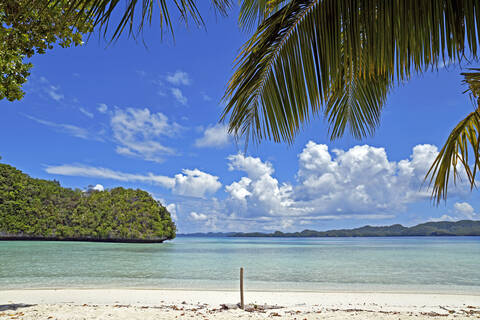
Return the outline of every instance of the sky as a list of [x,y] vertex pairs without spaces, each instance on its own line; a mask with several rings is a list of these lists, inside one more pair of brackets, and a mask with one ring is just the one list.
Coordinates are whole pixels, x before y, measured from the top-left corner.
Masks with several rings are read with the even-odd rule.
[[465,179],[450,188],[448,201],[437,206],[430,199],[431,191],[423,181],[426,172],[454,126],[474,109],[461,81],[461,68],[451,65],[424,74],[396,87],[389,96],[382,115],[381,124],[373,136],[358,141],[347,135],[340,139],[330,142],[327,123],[319,115],[308,123],[292,145],[264,141],[257,145],[250,145],[247,150],[228,135],[225,125],[218,122],[224,106],[222,98],[226,85],[234,70],[234,60],[249,34],[237,27],[237,7],[225,19],[208,8],[202,8],[207,28],[185,27],[180,23],[175,24],[175,42],[169,36],[162,38],[155,24],[144,31],[144,42],[123,36],[112,45],[95,34],[80,48],[58,48],[32,58],[32,73],[24,87],[26,96],[18,102],[0,101],[0,150],[1,162],[12,165],[33,177],[59,181],[64,187],[84,189],[91,185],[106,189],[117,187],[138,188],[148,191],[171,212],[179,233],[243,231],[300,231],[306,229],[324,230],[399,223],[408,226],[427,221],[480,219],[480,200],[477,189],[471,193]]

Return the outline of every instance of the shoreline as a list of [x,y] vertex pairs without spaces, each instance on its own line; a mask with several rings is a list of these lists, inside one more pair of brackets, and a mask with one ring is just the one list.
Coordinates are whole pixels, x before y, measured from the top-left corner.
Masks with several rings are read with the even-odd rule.
[[327,319],[361,319],[409,319],[413,316],[417,319],[452,319],[480,318],[480,294],[445,294],[360,292],[297,292],[245,291],[245,300],[250,312],[234,308],[240,299],[238,291],[201,290],[129,289],[24,289],[0,290],[0,316],[14,314],[21,315],[23,319],[33,319],[53,317],[59,319],[171,319],[187,317],[194,319],[213,319],[264,319],[274,317],[290,319],[318,319],[319,313]]
[[[345,289],[339,289],[337,290],[328,288],[324,290],[294,289],[285,290],[283,289],[249,289],[244,292],[257,293],[265,293],[312,294],[381,294],[416,295],[428,295],[451,296],[475,296],[480,298],[480,290],[471,292],[457,291],[412,290],[383,290],[367,289],[363,290]],[[101,287],[79,287],[74,286],[70,287],[34,287],[10,288],[0,289],[0,299],[2,296],[2,292],[33,291],[60,291],[64,290],[81,291],[100,291],[104,290],[113,291],[141,291],[164,292],[211,292],[238,293],[239,289],[221,288],[175,288],[165,287],[161,288],[157,287],[127,287],[123,286]]]

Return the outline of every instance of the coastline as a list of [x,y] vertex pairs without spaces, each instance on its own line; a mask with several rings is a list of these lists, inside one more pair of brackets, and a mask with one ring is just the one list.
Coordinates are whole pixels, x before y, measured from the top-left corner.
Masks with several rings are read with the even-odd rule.
[[117,243],[146,243],[144,244],[153,243],[162,243],[168,240],[174,240],[169,238],[147,239],[133,239],[111,238],[107,238],[103,239],[84,237],[69,237],[65,238],[59,237],[28,236],[20,235],[0,235],[0,241],[44,241],[67,242],[94,242]]
[[[418,293],[364,292],[298,292],[247,291],[245,295],[246,305],[259,308],[249,312],[237,309],[226,309],[222,304],[232,307],[239,301],[239,293],[235,291],[199,290],[130,289],[16,289],[14,290],[0,290],[0,317],[14,314],[21,315],[23,319],[33,319],[53,317],[57,319],[129,319],[133,318],[144,319],[172,319],[186,317],[194,319],[216,319],[236,318],[241,319],[263,319],[275,316],[288,319],[317,319],[320,313],[327,319],[343,319],[347,316],[351,319],[405,319],[413,317],[417,319],[446,319],[450,318],[463,319],[480,317],[480,294]],[[265,304],[271,308],[261,310]]]

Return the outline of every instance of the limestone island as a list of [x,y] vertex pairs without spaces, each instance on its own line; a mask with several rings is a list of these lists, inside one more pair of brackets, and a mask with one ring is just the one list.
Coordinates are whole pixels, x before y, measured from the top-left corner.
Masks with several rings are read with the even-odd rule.
[[9,165],[0,164],[0,240],[29,240],[119,242],[158,243],[174,238],[176,234],[176,227],[167,209],[147,192],[142,190],[127,189],[119,187],[104,191],[72,189],[62,187],[59,182],[33,178]]

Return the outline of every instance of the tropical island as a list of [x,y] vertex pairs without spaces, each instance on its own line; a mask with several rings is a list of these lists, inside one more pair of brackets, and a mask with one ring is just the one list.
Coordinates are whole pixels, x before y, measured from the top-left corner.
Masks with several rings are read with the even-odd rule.
[[365,226],[353,229],[345,229],[322,231],[309,230],[307,229],[300,232],[292,232],[288,233],[277,231],[270,233],[254,232],[246,233],[240,232],[218,233],[203,233],[181,234],[177,236],[212,237],[303,237],[388,237],[411,236],[480,236],[480,221],[468,220],[455,221],[457,222],[443,221],[422,223],[411,227],[406,227],[399,224],[395,224],[390,226]]
[[176,233],[176,227],[167,209],[147,192],[139,189],[127,189],[119,187],[104,191],[72,189],[62,187],[59,182],[33,178],[19,170],[7,164],[0,164],[0,240],[55,240],[78,241],[123,242],[161,242],[174,238]]

